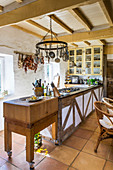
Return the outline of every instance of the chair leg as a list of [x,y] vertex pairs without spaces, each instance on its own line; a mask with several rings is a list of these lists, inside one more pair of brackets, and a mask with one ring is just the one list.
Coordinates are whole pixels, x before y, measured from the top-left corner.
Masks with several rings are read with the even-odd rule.
[[98,138],[96,146],[94,150],[95,153],[97,153],[97,150],[101,140],[101,137],[103,134],[104,133],[102,129]]
[[95,146],[94,152],[97,153],[97,150],[101,140],[101,135],[100,135],[97,141],[96,148]]

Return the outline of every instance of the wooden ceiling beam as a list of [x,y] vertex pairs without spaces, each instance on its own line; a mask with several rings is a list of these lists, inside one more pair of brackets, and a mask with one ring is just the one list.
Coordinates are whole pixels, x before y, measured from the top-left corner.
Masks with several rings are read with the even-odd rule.
[[89,46],[91,45],[91,43],[87,41],[84,41],[85,44]]
[[99,40],[98,40],[101,45],[106,45],[106,41],[103,39]]
[[21,27],[17,25],[11,25],[11,27],[13,27],[27,33],[35,36],[41,39],[44,37],[40,35],[25,28]]
[[3,12],[3,6],[0,5],[0,13]]
[[21,3],[24,1],[22,0],[16,0],[16,2]]
[[113,45],[106,45],[105,44],[103,53],[106,54],[113,54]]
[[93,27],[92,25],[83,13],[79,8],[75,8],[68,11],[83,25],[86,29],[86,30],[90,31]]
[[11,4],[6,6],[3,11],[0,15],[0,26],[10,25],[27,19],[37,17],[42,15],[49,14],[52,12],[57,11],[67,10],[72,8],[76,8],[82,5],[85,5],[94,3],[101,0],[75,0],[66,0],[65,2],[60,0],[55,1],[51,0],[24,0],[23,3],[19,3],[15,2]]
[[[86,32],[75,33],[70,35],[59,36],[58,38],[60,41],[64,41],[68,43],[78,42],[92,40],[104,39],[108,38],[112,38],[113,36],[113,27],[112,27],[105,29],[101,30]],[[51,39],[46,39],[49,40]]]
[[53,14],[48,16],[50,17],[58,24],[69,33],[71,33],[71,35],[74,31],[61,20],[55,15]]
[[78,45],[74,43],[71,43],[71,45],[75,46],[73,47],[78,47]]
[[103,11],[105,16],[108,21],[110,26],[113,26],[113,17],[112,6],[110,2],[110,0],[103,0],[99,1],[99,3]]
[[[50,30],[45,27],[44,27],[36,22],[32,20],[26,20],[26,22],[34,26],[43,30],[44,31],[49,32]],[[56,36],[58,35],[56,33],[52,31],[52,34]]]

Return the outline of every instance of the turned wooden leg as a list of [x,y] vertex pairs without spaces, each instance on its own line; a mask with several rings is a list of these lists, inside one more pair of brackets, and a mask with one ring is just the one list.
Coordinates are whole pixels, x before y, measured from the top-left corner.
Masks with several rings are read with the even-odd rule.
[[30,168],[33,168],[33,165],[34,161],[33,163],[34,157],[34,136],[33,129],[27,129],[26,132],[26,162],[27,160],[30,164]]
[[8,124],[5,120],[4,127],[4,140],[5,146],[5,150],[8,154],[8,155],[10,158],[12,154],[11,149],[12,151],[12,132],[8,130]]

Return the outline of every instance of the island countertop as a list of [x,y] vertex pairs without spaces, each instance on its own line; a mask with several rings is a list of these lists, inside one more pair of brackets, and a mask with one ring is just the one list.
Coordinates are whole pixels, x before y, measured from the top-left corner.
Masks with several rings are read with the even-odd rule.
[[11,119],[25,123],[30,124],[34,123],[43,118],[50,115],[52,114],[50,113],[54,113],[58,111],[58,98],[56,97],[44,97],[43,100],[41,100],[37,102],[30,102],[26,101],[26,96],[25,98],[21,98],[13,100],[10,100],[3,103],[4,109],[4,117],[10,119]]

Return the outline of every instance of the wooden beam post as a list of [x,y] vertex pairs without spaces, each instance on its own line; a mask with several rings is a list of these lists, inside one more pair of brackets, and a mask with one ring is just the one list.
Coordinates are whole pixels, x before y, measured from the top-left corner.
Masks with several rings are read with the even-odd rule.
[[83,25],[86,29],[86,30],[90,31],[93,27],[86,17],[79,8],[77,8],[69,10],[70,13]]
[[62,21],[55,15],[53,14],[48,16],[50,17],[58,24],[69,33],[71,33],[71,35],[74,31]]
[[20,30],[25,32],[29,34],[31,34],[41,39],[44,37],[36,33],[24,28],[17,25],[12,25],[10,26]]

